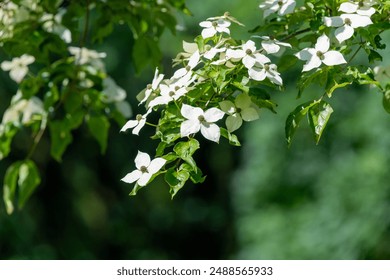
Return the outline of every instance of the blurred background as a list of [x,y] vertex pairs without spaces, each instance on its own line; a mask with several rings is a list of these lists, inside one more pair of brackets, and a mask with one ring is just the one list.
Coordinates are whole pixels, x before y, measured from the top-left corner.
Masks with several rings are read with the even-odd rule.
[[[288,113],[300,103],[318,96],[318,91],[308,89],[300,100],[296,100],[296,89],[292,81],[298,71],[285,74],[286,91],[271,93],[279,105],[278,114],[263,110],[260,120],[245,125],[238,134],[243,147],[232,147],[223,141],[218,145],[203,140],[195,158],[207,177],[205,183],[198,185],[187,184],[172,201],[164,180],[157,180],[133,197],[127,196],[133,186],[120,182],[120,178],[133,169],[133,161],[138,149],[152,153],[158,143],[148,139],[154,131],[146,129],[138,137],[131,134],[119,134],[120,126],[111,126],[107,153],[101,156],[98,145],[85,128],[75,132],[73,144],[69,147],[60,165],[49,157],[49,142],[44,140],[40,145],[37,157],[43,181],[24,209],[8,217],[2,204],[0,208],[0,259],[390,259],[390,117],[381,106],[382,95],[366,86],[337,90],[330,101],[335,111],[319,144],[315,145],[307,125],[302,125],[289,150],[284,139],[284,124]],[[194,17],[178,14],[181,29],[175,37],[167,31],[160,44],[165,57],[163,71],[168,76],[172,75],[171,61],[181,49],[181,40],[191,41],[201,30],[198,23],[208,17],[221,15],[227,10],[247,27],[232,29],[236,37],[247,39],[251,36],[246,31],[261,23],[261,14],[257,8],[259,1],[224,0],[200,1],[188,0],[187,4]],[[153,70],[149,69],[136,76],[130,62],[132,41],[125,27],[120,27],[109,38],[106,45],[90,46],[95,49],[107,52],[106,60],[108,73],[127,91],[134,115],[143,112],[137,105],[135,96],[153,79]],[[0,114],[8,105],[16,87],[5,72],[0,72]],[[24,143],[15,143],[12,157],[0,162],[0,179],[9,164],[23,156],[18,152]],[[384,65],[390,65],[390,56],[384,56]],[[390,43],[390,33],[384,35],[386,43]],[[367,59],[362,55],[361,63]]]

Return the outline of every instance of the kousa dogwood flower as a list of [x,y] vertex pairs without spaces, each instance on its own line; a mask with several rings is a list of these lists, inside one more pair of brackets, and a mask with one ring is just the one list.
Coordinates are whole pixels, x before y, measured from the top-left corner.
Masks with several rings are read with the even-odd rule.
[[371,16],[376,12],[375,8],[371,7],[376,4],[377,4],[377,1],[369,0],[365,0],[363,1],[345,2],[341,4],[338,10],[342,12],[348,13],[350,14],[354,13],[365,16]]
[[245,44],[242,45],[240,49],[229,49],[226,51],[226,55],[229,59],[233,61],[237,61],[242,60],[242,62],[247,69],[251,69],[256,62],[256,61],[260,61],[265,63],[270,61],[267,57],[261,54],[256,52],[256,48],[255,44],[252,40],[248,40]]
[[149,155],[146,153],[138,151],[138,153],[135,159],[135,164],[137,169],[129,173],[123,178],[121,180],[126,183],[132,183],[136,182],[140,186],[146,186],[146,185],[154,174],[155,174],[163,167],[166,162],[166,160],[162,158],[156,158],[151,160]]
[[173,78],[178,79],[192,73],[192,69],[193,69],[199,64],[200,60],[200,54],[198,50],[194,52],[189,59],[187,66],[179,69],[174,72]]
[[164,74],[159,74],[158,68],[156,68],[153,80],[151,84],[148,84],[144,93],[145,95],[143,99],[141,100],[139,104],[141,104],[148,100],[148,99],[152,93],[153,92],[157,90],[160,84],[164,77]]
[[333,27],[339,27],[335,31],[335,36],[338,42],[341,43],[346,40],[352,37],[354,33],[354,29],[360,27],[364,27],[369,25],[373,23],[369,17],[357,14],[341,14],[343,15],[332,17],[324,17],[324,22],[326,26]]
[[208,50],[207,49],[203,55],[203,57],[209,60],[211,60],[219,53],[225,52],[226,51],[226,47],[219,47],[218,45],[214,47],[207,45],[207,46],[211,47]]
[[306,72],[319,67],[323,63],[328,66],[337,65],[347,63],[343,56],[339,51],[329,50],[330,46],[330,42],[328,37],[324,34],[318,38],[314,48],[306,48],[297,53],[296,56],[301,60],[307,61],[303,68],[302,72]]
[[258,111],[256,109],[257,106],[252,102],[250,97],[247,93],[242,93],[235,98],[234,104],[232,101],[226,100],[219,103],[222,111],[229,115],[226,120],[226,126],[229,132],[232,132],[236,130],[241,127],[243,120],[249,122],[258,119],[259,117]]
[[160,96],[159,96],[154,99],[149,103],[149,107],[152,108],[158,105],[167,104],[172,101],[179,99],[179,98],[187,93],[187,89],[178,85],[174,84],[167,85],[163,84],[161,84],[159,88],[160,88]]
[[82,47],[83,48],[75,47],[68,47],[69,52],[75,57],[75,63],[81,65],[85,64],[89,64],[97,68],[98,69],[104,69],[104,65],[100,58],[106,58],[106,53],[101,52],[101,53]]
[[267,78],[273,83],[277,85],[283,85],[283,82],[279,72],[277,70],[277,66],[274,64],[264,64],[257,62],[256,62],[254,66],[250,69],[248,71],[249,77],[254,80],[259,81],[261,81]]
[[268,54],[272,54],[277,53],[280,51],[281,47],[290,47],[291,49],[291,45],[288,43],[281,42],[275,39],[268,36],[255,36],[262,39],[261,45],[267,53]]
[[182,44],[184,52],[179,52],[173,61],[173,66],[175,66],[182,63],[184,59],[185,60],[189,60],[190,57],[197,51],[198,51],[198,45],[195,43],[190,43],[185,41],[184,40]]
[[120,132],[124,132],[129,129],[133,128],[132,133],[136,135],[138,135],[140,131],[144,126],[146,123],[146,119],[152,110],[150,109],[143,115],[140,114],[136,115],[136,120],[130,120],[121,128]]
[[263,16],[265,18],[272,14],[277,12],[279,16],[283,16],[285,15],[293,12],[296,5],[296,1],[292,0],[266,0],[265,2],[259,5],[259,8],[264,9],[264,13]]
[[28,72],[28,65],[34,62],[35,58],[34,57],[30,55],[25,54],[20,57],[16,57],[11,60],[13,61],[5,61],[1,63],[1,66],[2,70],[6,71],[10,71],[10,75],[11,79],[12,79],[18,83],[20,83],[26,75]]
[[198,132],[200,130],[203,136],[207,139],[215,142],[219,142],[220,134],[220,128],[214,122],[218,121],[224,116],[224,112],[217,108],[211,108],[205,111],[200,108],[191,106],[186,104],[182,104],[181,113],[183,117],[187,119],[181,125],[180,129],[181,137],[185,137]]
[[228,27],[231,25],[231,22],[227,20],[223,19],[217,19],[219,20],[209,21],[203,21],[199,23],[200,26],[204,28],[201,33],[201,34],[204,39],[209,38],[214,36],[215,34],[224,32],[225,33],[230,34],[230,31]]

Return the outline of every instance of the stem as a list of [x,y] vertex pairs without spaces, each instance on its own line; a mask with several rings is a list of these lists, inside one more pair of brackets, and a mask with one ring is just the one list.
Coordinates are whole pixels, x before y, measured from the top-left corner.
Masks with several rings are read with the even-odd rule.
[[349,64],[356,56],[362,47],[362,45],[359,46],[359,47],[354,53],[348,61],[347,64]]
[[280,41],[285,41],[298,35],[311,31],[311,28],[305,28],[307,29],[300,30],[293,33],[281,39]]
[[27,160],[31,158],[35,151],[46,129],[47,125],[47,117],[46,117],[42,119],[41,122],[40,130],[39,131],[35,137],[32,145],[26,157]]
[[80,41],[79,47],[82,48],[84,45],[87,39],[89,23],[90,12],[89,10],[90,0],[86,0],[86,11],[84,27],[83,33],[81,38]]
[[146,124],[153,127],[157,127],[159,126],[148,122],[144,123]]

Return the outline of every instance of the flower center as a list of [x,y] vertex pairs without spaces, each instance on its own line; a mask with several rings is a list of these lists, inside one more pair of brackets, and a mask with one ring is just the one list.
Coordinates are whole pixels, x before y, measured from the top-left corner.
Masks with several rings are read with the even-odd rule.
[[316,55],[322,60],[323,58],[324,60],[324,55],[321,51],[317,51]]
[[359,1],[359,3],[358,4],[360,8],[363,7],[364,7],[364,1]]
[[175,93],[174,91],[170,91],[169,94],[170,97],[172,97],[176,94]]
[[198,119],[200,122],[204,122],[205,121],[205,117],[202,115],[201,114],[198,118]]
[[252,50],[248,49],[247,48],[245,52],[247,55],[251,55],[253,53]]
[[175,88],[175,91],[177,91],[181,88],[179,86],[175,86],[174,90]]
[[143,116],[141,114],[137,114],[136,117],[136,119],[138,122],[142,120]]
[[352,22],[351,21],[349,18],[346,18],[344,21],[345,24],[347,25],[351,25]]
[[188,73],[191,69],[191,68],[188,64],[185,68],[185,69]]
[[267,64],[265,64],[264,67],[265,71],[268,71],[270,68],[271,67]]
[[150,84],[148,84],[146,88],[149,90],[152,89],[152,85]]
[[240,108],[236,108],[236,113],[241,113],[242,111],[242,109]]
[[210,45],[206,45],[205,47],[205,51],[210,51],[212,47]]
[[147,167],[143,166],[141,166],[140,171],[143,173],[148,173],[148,171]]
[[218,22],[214,21],[213,23],[212,21],[212,26],[215,27],[219,26],[218,25]]
[[225,45],[225,48],[230,48],[230,44],[229,43],[225,43],[224,47]]
[[230,17],[230,14],[227,10],[224,14],[224,17]]
[[278,1],[278,5],[281,6],[283,5],[283,1]]
[[276,38],[272,35],[270,35],[269,38],[271,40],[275,40]]

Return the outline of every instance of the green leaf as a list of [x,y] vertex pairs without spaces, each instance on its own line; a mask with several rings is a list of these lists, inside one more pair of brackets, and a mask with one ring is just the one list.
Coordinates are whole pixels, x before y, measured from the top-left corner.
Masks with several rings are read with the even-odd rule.
[[7,170],[4,178],[3,193],[3,200],[5,204],[7,213],[12,214],[14,210],[14,202],[16,191],[17,184],[19,173],[19,169],[22,163],[22,161],[18,161],[9,166]]
[[18,184],[19,188],[18,199],[18,204],[19,208],[23,208],[26,202],[32,194],[41,181],[40,177],[39,172],[34,162],[30,160],[25,160],[21,165],[19,169],[19,175]]
[[15,126],[10,123],[8,123],[3,126],[3,130],[0,134],[0,160],[5,159],[3,158],[7,157],[11,150],[11,145],[13,137],[14,137],[18,130]]
[[241,144],[238,139],[236,135],[231,133],[226,129],[222,127],[220,128],[221,134],[221,136],[227,139],[228,139],[229,143],[230,144],[234,146],[241,146]]
[[174,167],[169,169],[166,171],[164,179],[169,184],[171,196],[172,200],[177,193],[184,185],[189,178],[190,178],[190,174],[187,170],[180,168],[176,171]]
[[386,91],[383,96],[382,103],[384,108],[386,112],[390,114],[390,89]]
[[316,143],[317,144],[318,144],[324,130],[326,126],[333,111],[332,107],[327,102],[323,101],[320,102],[315,104],[309,108],[308,117],[310,126],[312,130]]
[[90,131],[93,136],[97,141],[99,144],[101,149],[101,153],[104,154],[106,150],[107,145],[108,133],[110,125],[109,121],[108,121],[107,117],[106,117],[102,115],[98,116],[88,116],[86,119],[88,127]]
[[348,82],[338,83],[335,81],[333,86],[328,90],[327,90],[326,94],[327,92],[328,97],[331,97],[333,92],[337,89],[340,88],[342,88],[348,85],[352,84],[352,82]]
[[299,124],[303,117],[308,113],[309,109],[320,102],[321,101],[309,101],[298,106],[291,112],[287,118],[285,128],[285,134],[288,145],[289,146],[291,145],[292,139],[296,131],[299,126]]
[[186,142],[180,142],[175,145],[173,149],[176,154],[180,157],[183,158],[192,156],[196,150],[200,148],[199,142],[195,139],[193,138]]

